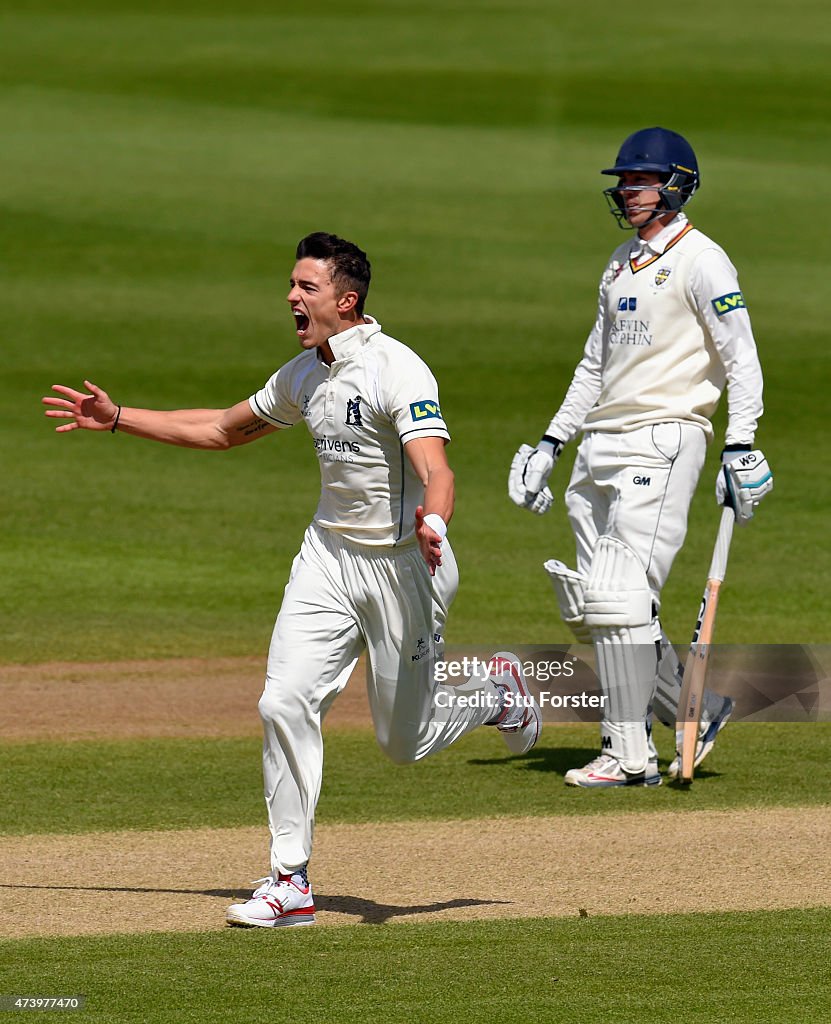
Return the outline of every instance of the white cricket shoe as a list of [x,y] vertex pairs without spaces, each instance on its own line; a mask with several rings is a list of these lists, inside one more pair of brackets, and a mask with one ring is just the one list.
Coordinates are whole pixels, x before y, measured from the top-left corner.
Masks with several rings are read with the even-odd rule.
[[[694,767],[698,766],[713,748],[718,734],[727,723],[734,709],[734,701],[728,697],[724,697],[723,704],[715,716],[709,717],[703,711],[699,731],[694,761]],[[667,777],[673,780],[681,776],[681,760],[680,753],[677,753],[667,770]]]
[[287,927],[315,924],[315,910],[311,885],[307,883],[304,887],[292,879],[299,876],[280,875],[275,879],[272,875],[256,881],[261,883],[247,902],[230,906],[226,913],[226,920],[229,925],[248,927]]
[[499,652],[489,661],[488,669],[492,682],[504,693],[505,705],[498,719],[493,723],[502,734],[506,744],[513,755],[527,753],[538,741],[542,727],[542,717],[538,703],[526,684],[519,659],[511,652]]
[[617,758],[609,754],[602,754],[580,769],[572,769],[566,773],[564,780],[567,785],[589,788],[604,788],[622,786],[660,786],[661,779],[656,760],[649,761],[644,772],[632,773],[626,771]]

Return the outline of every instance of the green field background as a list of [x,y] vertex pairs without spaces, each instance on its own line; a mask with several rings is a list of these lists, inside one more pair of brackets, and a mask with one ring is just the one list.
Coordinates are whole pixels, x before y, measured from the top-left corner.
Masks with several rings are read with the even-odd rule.
[[[94,380],[124,405],[224,407],[247,397],[298,350],[284,299],[296,241],[311,230],[332,230],[363,245],[374,264],[368,312],[427,359],[439,379],[459,497],[451,532],[463,579],[447,633],[450,644],[567,643],[541,562],[574,555],[561,500],[544,519],[517,510],[506,498],[507,468],[518,443],[536,441],[562,398],[594,316],[597,280],[609,253],[624,237],[606,210],[601,174],[630,130],[658,123],[686,134],[698,154],[703,182],[690,219],[724,246],[737,266],[766,374],[766,412],[757,437],[775,472],[776,488],[747,529],[736,531],[717,633],[728,644],[828,642],[827,273],[831,250],[825,212],[831,151],[831,25],[825,0],[627,7],[596,0],[275,2],[6,0],[0,4],[0,173],[1,519],[0,664],[264,654],[290,563],[316,504],[319,474],[303,427],[224,455],[169,449],[116,434],[55,436],[39,402],[52,384]],[[90,1020],[434,1021],[699,1022],[819,1021],[827,1015],[828,912],[305,929],[290,935],[222,933],[0,943],[0,993],[88,993]],[[560,773],[594,752],[593,728],[544,737],[529,759],[506,759],[496,736],[477,736],[413,771],[386,765],[365,731],[330,737],[322,822],[503,815],[827,804],[827,726],[737,726],[715,752],[693,791],[609,792],[588,804],[562,786]],[[254,720],[251,739],[2,745],[2,830],[7,834],[262,823]],[[722,407],[684,546],[664,594],[664,622],[679,645],[690,636],[718,520],[712,492],[725,417]],[[511,899],[521,899],[521,842],[508,871]],[[569,447],[551,482],[560,500],[575,452]]]
[[[391,333],[422,352],[439,378],[458,481],[458,510],[451,530],[463,577],[448,635],[452,642],[538,643],[566,639],[540,562],[553,555],[572,562],[573,544],[561,502],[543,519],[518,511],[506,498],[507,465],[519,442],[536,441],[562,397],[594,316],[597,280],[608,254],[623,236],[606,210],[600,174],[630,129],[659,122],[684,132],[697,149],[704,183],[690,210],[695,223],[722,243],[738,266],[766,374],[766,412],[758,437],[776,474],[776,493],[735,541],[718,633],[723,642],[807,642],[828,639],[825,441],[828,360],[825,271],[831,248],[822,212],[829,164],[829,23],[823,3],[696,6],[651,11],[645,26],[624,25],[609,4],[549,2],[358,3],[243,4],[230,11],[220,5],[32,2],[3,7],[0,37],[0,122],[5,140],[1,224],[3,557],[2,660],[20,662],[249,653],[264,650],[292,556],[316,504],[317,468],[302,428],[223,455],[174,450],[110,434],[55,436],[38,403],[52,383],[93,379],[122,403],[156,407],[225,406],[247,397],[298,349],[284,300],[297,239],[321,228],[355,239],[368,250],[376,269],[368,307]],[[691,632],[717,520],[712,491],[724,411],[690,518],[690,535],[665,592],[665,622],[680,644]],[[555,472],[553,486],[561,498],[575,450],[572,444]]]

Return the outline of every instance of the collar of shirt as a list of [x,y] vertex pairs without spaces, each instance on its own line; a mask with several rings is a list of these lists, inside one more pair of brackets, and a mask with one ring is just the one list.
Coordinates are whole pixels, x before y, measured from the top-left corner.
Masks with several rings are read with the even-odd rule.
[[370,316],[364,315],[365,323],[357,324],[345,331],[333,336],[329,340],[329,344],[336,362],[340,362],[353,356],[375,335],[381,331],[381,325]]
[[663,254],[667,246],[684,228],[689,221],[683,212],[680,212],[650,240],[644,240],[637,236],[633,239],[630,256],[636,265],[656,255]]

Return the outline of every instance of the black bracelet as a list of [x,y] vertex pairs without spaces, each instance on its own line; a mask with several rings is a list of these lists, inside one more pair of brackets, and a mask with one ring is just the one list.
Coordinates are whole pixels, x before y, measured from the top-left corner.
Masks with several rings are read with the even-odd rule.
[[118,405],[118,407],[115,419],[113,425],[111,429],[111,433],[115,433],[118,426],[119,421],[122,409],[122,405]]

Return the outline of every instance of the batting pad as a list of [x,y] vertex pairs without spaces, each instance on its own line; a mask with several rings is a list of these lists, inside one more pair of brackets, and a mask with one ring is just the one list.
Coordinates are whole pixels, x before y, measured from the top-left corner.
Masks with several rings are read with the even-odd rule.
[[585,604],[584,619],[587,626],[637,627],[651,624],[653,599],[645,571],[638,558],[629,546],[613,537],[603,535],[598,539],[585,588]]
[[591,633],[584,621],[584,593],[586,578],[583,574],[569,568],[560,561],[553,559],[544,562],[544,569],[548,574],[556,595],[562,620],[568,625],[578,642],[588,644],[592,642]]
[[683,675],[683,668],[672,646],[662,631],[661,642],[661,654],[656,677],[656,686],[653,701],[653,709],[656,717],[664,724],[674,729],[676,721]]
[[592,630],[599,678],[607,703],[601,729],[603,751],[617,758],[626,771],[637,773],[645,770],[650,755],[646,723],[649,704],[653,693],[656,662],[654,646],[651,642],[648,627],[637,627],[634,632],[646,634],[646,642],[632,642],[632,630],[601,627]]
[[649,758],[646,719],[655,684],[656,654],[652,633],[653,601],[645,571],[636,555],[628,545],[610,536],[603,536],[598,540],[585,589],[584,623],[591,629],[601,687],[607,699],[606,710],[601,728],[604,751],[616,757],[627,771],[640,772],[645,770]]

